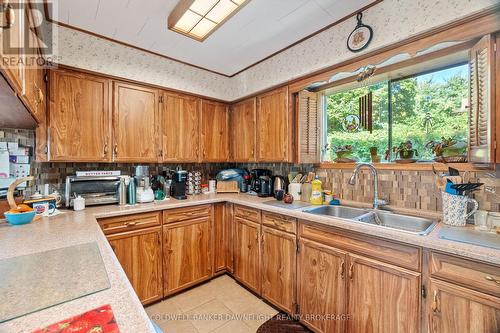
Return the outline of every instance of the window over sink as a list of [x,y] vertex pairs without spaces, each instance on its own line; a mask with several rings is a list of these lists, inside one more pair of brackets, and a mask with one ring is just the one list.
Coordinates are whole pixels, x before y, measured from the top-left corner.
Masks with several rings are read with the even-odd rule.
[[434,150],[439,149],[443,139],[451,141],[452,146],[462,153],[466,152],[468,132],[469,84],[469,65],[462,61],[453,64],[425,70],[420,67],[418,72],[407,74],[412,68],[400,70],[396,73],[376,76],[364,81],[346,84],[331,88],[323,92],[324,117],[323,150],[322,160],[327,161],[343,161],[350,160],[364,162],[390,162],[400,159],[415,159],[421,161],[432,161],[435,157]]

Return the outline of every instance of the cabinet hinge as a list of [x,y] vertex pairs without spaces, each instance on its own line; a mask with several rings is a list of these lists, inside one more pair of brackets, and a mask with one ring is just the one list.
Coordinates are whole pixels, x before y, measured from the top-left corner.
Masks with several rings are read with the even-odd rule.
[[164,99],[163,96],[159,96],[159,103],[163,103]]
[[423,285],[422,284],[421,290],[421,294],[422,298],[426,298],[427,295],[425,286]]
[[49,80],[48,74],[45,74],[44,77],[44,81],[46,82],[50,81]]
[[300,244],[298,241],[296,244],[296,253],[300,253]]
[[295,312],[297,314],[301,313],[300,312],[300,305],[297,303],[294,304]]

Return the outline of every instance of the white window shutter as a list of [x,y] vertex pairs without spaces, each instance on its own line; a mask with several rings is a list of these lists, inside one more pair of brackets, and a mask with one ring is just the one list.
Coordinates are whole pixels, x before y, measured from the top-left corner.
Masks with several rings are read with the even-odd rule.
[[470,82],[470,103],[469,126],[469,161],[473,163],[493,163],[494,159],[494,144],[493,140],[494,132],[495,97],[494,93],[495,89],[494,63],[495,57],[495,52],[494,48],[495,42],[494,38],[489,35],[482,38],[470,51],[469,56]]
[[298,121],[298,163],[320,163],[320,119],[321,115],[318,94],[307,91],[302,91],[298,93],[297,99]]

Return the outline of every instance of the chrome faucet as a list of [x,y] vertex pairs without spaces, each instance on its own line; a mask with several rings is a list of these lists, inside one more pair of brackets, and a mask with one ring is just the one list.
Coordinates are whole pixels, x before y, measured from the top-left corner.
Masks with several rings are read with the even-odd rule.
[[383,200],[378,197],[378,173],[376,169],[373,165],[366,163],[359,163],[354,170],[353,173],[348,182],[351,185],[355,185],[356,179],[361,168],[366,167],[370,169],[374,178],[374,197],[373,208],[378,210],[379,206],[387,205],[389,203],[385,200]]

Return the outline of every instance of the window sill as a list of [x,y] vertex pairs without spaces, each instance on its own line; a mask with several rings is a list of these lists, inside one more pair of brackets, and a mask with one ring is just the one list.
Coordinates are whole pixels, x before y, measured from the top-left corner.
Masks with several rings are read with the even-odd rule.
[[[433,165],[436,171],[448,171],[448,167],[452,167],[460,171],[477,171],[492,170],[494,166],[490,165],[485,165],[482,169],[470,163],[451,163],[447,164],[434,162],[410,163],[406,164],[392,163],[386,162],[388,163],[371,163],[376,169],[381,170],[395,170],[418,171],[432,171]],[[357,163],[343,163],[327,162],[323,162],[316,165],[317,168],[322,169],[354,169]]]

